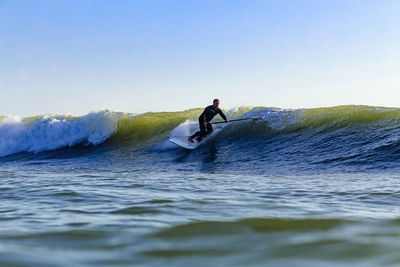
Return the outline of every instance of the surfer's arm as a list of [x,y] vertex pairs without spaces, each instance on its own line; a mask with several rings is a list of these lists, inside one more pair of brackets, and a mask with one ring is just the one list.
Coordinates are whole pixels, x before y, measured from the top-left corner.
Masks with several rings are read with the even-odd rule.
[[202,114],[204,122],[203,120],[203,122],[206,127],[208,122],[209,123],[211,122],[207,121],[207,114],[211,113],[210,112],[210,108],[211,110],[212,106],[209,106],[205,108]]
[[229,120],[228,121],[225,115],[220,108],[218,111],[219,115],[223,118],[225,122],[228,122]]
[[199,117],[199,121],[202,121],[203,123],[206,122],[206,116],[207,108],[205,108],[203,112]]

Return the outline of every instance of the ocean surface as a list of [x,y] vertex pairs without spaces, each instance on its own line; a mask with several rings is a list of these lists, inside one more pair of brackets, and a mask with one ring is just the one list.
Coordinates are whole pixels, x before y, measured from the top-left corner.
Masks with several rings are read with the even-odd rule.
[[244,107],[225,111],[229,118],[258,118],[236,122],[214,125],[216,132],[193,152],[180,148],[168,141],[169,137],[186,136],[197,130],[197,118],[203,109],[174,112],[134,114],[104,110],[82,116],[44,115],[27,118],[0,117],[0,266],[364,266],[400,266],[400,109],[368,106],[339,106],[313,109],[285,109],[262,107]]

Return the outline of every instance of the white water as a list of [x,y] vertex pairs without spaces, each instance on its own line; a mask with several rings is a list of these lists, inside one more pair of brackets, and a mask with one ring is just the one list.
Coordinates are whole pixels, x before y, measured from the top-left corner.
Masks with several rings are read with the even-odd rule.
[[35,120],[30,124],[20,118],[6,118],[0,121],[0,156],[4,156],[21,152],[39,152],[47,150],[53,150],[75,145],[80,143],[96,145],[103,142],[115,132],[118,122],[121,118],[123,114],[107,111],[102,111],[98,112],[92,112],[84,116],[78,117],[50,115],[44,115]]
[[302,111],[300,110],[273,108],[265,108],[259,109],[252,110],[244,114],[241,118],[259,118],[258,122],[267,122],[270,127],[275,130],[282,130],[291,125],[295,124],[299,119],[301,115]]

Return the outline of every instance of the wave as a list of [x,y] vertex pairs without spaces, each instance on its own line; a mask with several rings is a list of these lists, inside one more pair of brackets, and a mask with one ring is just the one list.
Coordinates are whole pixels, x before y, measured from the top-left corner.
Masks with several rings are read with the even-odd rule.
[[[378,153],[381,157],[392,156],[398,152],[399,135],[400,129],[400,109],[396,108],[365,106],[338,106],[333,107],[306,109],[286,109],[262,107],[243,107],[230,110],[226,112],[229,119],[242,118],[257,118],[257,120],[251,120],[232,123],[214,125],[221,130],[213,138],[223,145],[239,145],[244,149],[248,149],[245,144],[252,142],[251,147],[257,146],[265,153],[272,150],[286,153],[307,155],[308,151],[319,151],[321,157],[313,162],[343,161],[367,153],[371,160],[375,160],[374,156]],[[102,144],[110,144],[110,149],[117,147],[141,147],[151,145],[157,145],[162,148],[169,136],[183,135],[187,136],[198,129],[197,118],[203,109],[192,109],[178,112],[166,112],[135,114],[104,110],[77,117],[60,115],[47,115],[28,118],[16,118],[4,117],[0,118],[0,157],[23,152],[39,152],[60,149],[80,145],[92,147]],[[175,146],[168,144],[169,149]]]
[[268,232],[286,232],[290,231],[294,232],[309,231],[325,231],[333,229],[342,225],[354,223],[354,221],[335,218],[312,218],[302,219],[292,218],[288,219],[284,218],[247,218],[234,221],[206,221],[190,222],[162,230],[154,234],[154,237],[162,239],[185,238],[191,238],[195,236],[220,236],[244,233],[255,232],[259,233]]
[[46,115],[22,119],[9,117],[3,118],[0,122],[0,156],[4,156],[21,152],[39,152],[49,150],[54,150],[66,147],[72,147],[78,144],[95,145],[102,143],[116,131],[119,122],[123,114],[106,111],[101,111],[99,112],[93,112],[81,117],[54,115]]
[[[114,145],[123,146],[138,145],[147,144],[165,137],[177,126],[187,120],[194,120],[201,113],[202,109],[194,109],[180,112],[163,112],[155,113],[151,112],[137,115],[135,114],[111,111],[107,110],[90,113],[84,116],[48,115],[38,116],[26,118],[10,117],[0,117],[0,157],[17,153],[26,152],[38,153],[38,152],[61,149],[67,147],[73,147],[78,145],[91,146],[95,146],[103,143],[106,141]],[[231,110],[228,114],[236,113],[236,115],[244,112],[245,108]]]

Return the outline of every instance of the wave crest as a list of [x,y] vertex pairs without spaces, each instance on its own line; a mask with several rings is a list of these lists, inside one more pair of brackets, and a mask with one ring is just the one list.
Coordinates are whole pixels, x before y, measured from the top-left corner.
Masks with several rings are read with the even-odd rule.
[[47,115],[24,119],[18,118],[6,118],[0,121],[0,156],[4,156],[21,152],[39,152],[47,150],[52,150],[74,146],[78,144],[95,145],[102,143],[116,131],[118,123],[123,114],[107,111],[101,111],[99,112],[92,112],[84,116],[79,117],[55,115]]
[[[242,118],[257,118],[257,120],[249,120],[226,124],[217,124],[214,128],[221,130],[215,135],[218,140],[226,139],[231,143],[245,144],[247,140],[255,140],[259,147],[271,147],[277,141],[277,146],[283,142],[293,142],[292,137],[307,138],[301,142],[317,147],[335,146],[335,142],[340,141],[347,144],[349,149],[361,148],[369,150],[396,148],[399,141],[397,135],[400,123],[400,109],[365,106],[338,106],[336,107],[305,109],[287,109],[260,107],[245,107],[233,109],[226,112],[229,119]],[[166,140],[171,135],[189,135],[198,129],[197,117],[201,114],[202,108],[176,112],[145,113],[138,115],[107,110],[90,113],[84,116],[47,115],[21,119],[5,117],[0,118],[0,157],[22,152],[38,152],[76,146],[80,144],[87,145],[97,145],[106,141],[111,144],[107,149],[115,149],[120,147],[159,143]],[[310,149],[301,145],[297,140],[296,146],[304,152]],[[265,146],[262,139],[270,145]],[[355,140],[357,134],[362,137]],[[217,116],[216,121],[221,119]]]

